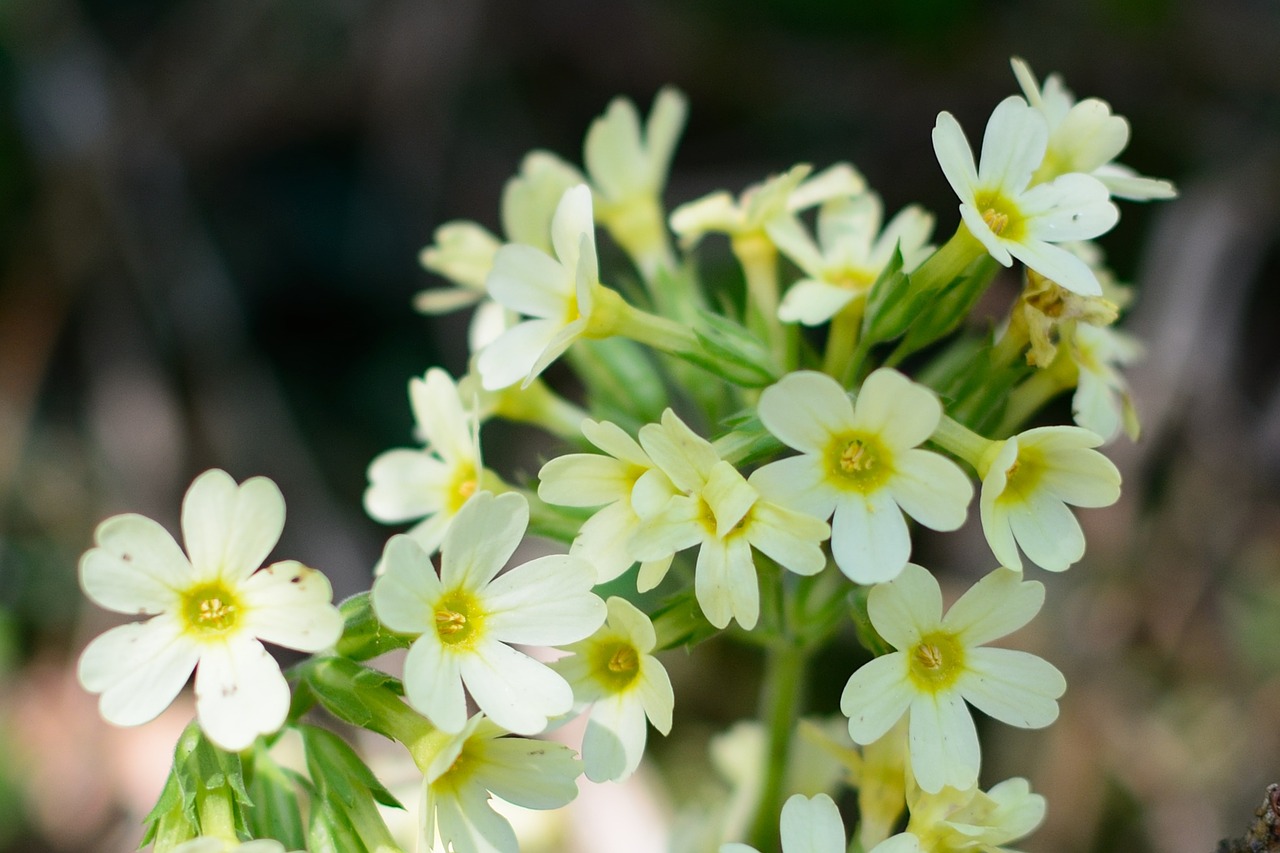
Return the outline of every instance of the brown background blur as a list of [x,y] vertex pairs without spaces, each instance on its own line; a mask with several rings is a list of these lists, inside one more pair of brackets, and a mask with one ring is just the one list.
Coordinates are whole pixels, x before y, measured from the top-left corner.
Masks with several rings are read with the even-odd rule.
[[[1121,225],[1102,241],[1118,274],[1141,288],[1127,325],[1147,340],[1148,359],[1130,374],[1146,431],[1140,444],[1114,445],[1128,489],[1120,507],[1084,514],[1091,551],[1070,573],[1049,577],[1046,613],[1014,642],[1042,653],[1069,675],[1062,720],[1042,734],[990,727],[984,782],[1025,774],[1049,800],[1049,822],[1024,848],[1041,851],[1210,851],[1217,837],[1242,831],[1267,782],[1280,780],[1280,73],[1280,5],[1272,0],[1019,0],[590,2],[586,0],[8,0],[0,4],[0,759],[0,850],[98,851],[131,844],[187,710],[133,732],[108,729],[71,674],[80,647],[112,621],[79,596],[74,569],[99,519],[118,511],[144,512],[174,530],[182,491],[201,469],[222,466],[239,479],[264,473],[281,484],[291,515],[278,553],[326,570],[340,598],[363,588],[388,531],[361,513],[364,467],[379,451],[411,442],[405,382],[432,364],[463,367],[462,319],[428,320],[409,309],[411,295],[431,283],[415,257],[441,221],[469,217],[496,229],[499,192],[527,150],[541,146],[579,163],[584,129],[617,93],[647,106],[658,87],[671,82],[688,94],[692,112],[666,197],[670,207],[722,186],[733,191],[796,162],[854,161],[893,210],[915,200],[937,212],[941,234],[955,227],[955,201],[934,161],[928,136],[938,110],[951,109],[974,140],[994,103],[1016,90],[1007,59],[1021,54],[1041,76],[1058,70],[1078,96],[1102,96],[1131,121],[1134,137],[1122,161],[1147,174],[1175,179],[1183,196],[1170,205],[1123,204]],[[992,566],[973,529],[921,547],[958,585]],[[720,722],[749,712],[677,687],[677,714]],[[836,659],[814,707],[830,706],[854,664]],[[489,446],[496,468],[526,460],[518,447]]]

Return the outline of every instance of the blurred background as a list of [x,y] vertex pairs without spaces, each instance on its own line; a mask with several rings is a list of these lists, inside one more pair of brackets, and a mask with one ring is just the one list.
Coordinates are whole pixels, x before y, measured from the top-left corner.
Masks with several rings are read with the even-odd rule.
[[[921,0],[891,4],[817,0],[541,0],[6,0],[0,4],[0,850],[105,851],[132,849],[190,709],[180,707],[141,730],[110,729],[74,680],[74,662],[85,642],[115,622],[79,595],[75,567],[99,520],[118,511],[143,512],[175,530],[181,497],[194,475],[211,466],[278,481],[291,514],[278,553],[325,570],[340,598],[365,588],[388,530],[361,512],[366,465],[379,451],[412,443],[405,383],[432,364],[463,370],[465,317],[423,318],[409,307],[413,294],[437,281],[417,266],[417,253],[444,220],[472,218],[497,231],[499,192],[527,150],[540,146],[579,164],[586,126],[619,93],[647,106],[663,83],[687,92],[692,111],[667,193],[669,208],[721,187],[734,191],[797,162],[854,161],[893,211],[914,200],[937,212],[941,234],[955,227],[955,200],[936,165],[928,136],[938,110],[952,110],[974,140],[995,103],[1017,90],[1007,60],[1020,54],[1042,76],[1058,70],[1077,95],[1104,97],[1134,128],[1124,163],[1179,184],[1176,203],[1122,206],[1122,223],[1102,242],[1119,277],[1139,286],[1126,326],[1147,340],[1147,359],[1130,374],[1145,434],[1112,447],[1127,480],[1121,506],[1084,514],[1091,550],[1070,573],[1045,577],[1050,605],[1016,643],[1047,656],[1069,676],[1061,721],[1038,734],[991,727],[983,782],[1024,774],[1049,801],[1048,822],[1023,848],[1044,851],[1204,851],[1246,827],[1267,783],[1280,780],[1280,74],[1280,5],[1273,0]],[[755,688],[682,690],[677,672],[678,713],[667,765],[698,760],[682,743],[749,712]],[[929,548],[930,566],[954,567],[957,586],[991,567],[979,533],[972,529],[947,548]],[[831,703],[853,665],[837,659],[817,707]],[[516,446],[490,449],[497,468],[527,459]]]

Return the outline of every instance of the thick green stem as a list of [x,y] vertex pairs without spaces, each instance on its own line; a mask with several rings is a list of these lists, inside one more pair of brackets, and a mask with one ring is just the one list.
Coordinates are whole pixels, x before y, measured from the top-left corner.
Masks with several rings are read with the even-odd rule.
[[767,236],[762,232],[736,236],[731,239],[731,248],[742,266],[746,283],[746,314],[748,327],[768,343],[770,351],[778,364],[787,364],[787,334],[778,316],[779,295],[777,250]]
[[997,443],[985,438],[944,414],[929,440],[964,460],[981,475],[985,474],[984,459],[989,453],[993,445]]
[[985,246],[973,236],[962,222],[949,240],[921,264],[910,276],[912,288],[924,291],[935,291],[939,290],[961,275],[971,263],[986,252]]
[[800,643],[781,639],[767,648],[761,698],[762,720],[767,728],[767,736],[764,773],[751,833],[751,843],[760,851],[778,850],[780,845],[779,817],[786,793],[785,782],[789,755],[804,692],[808,653]]
[[823,363],[822,372],[840,381],[844,376],[845,369],[852,359],[858,340],[866,299],[859,298],[837,313],[831,320]]

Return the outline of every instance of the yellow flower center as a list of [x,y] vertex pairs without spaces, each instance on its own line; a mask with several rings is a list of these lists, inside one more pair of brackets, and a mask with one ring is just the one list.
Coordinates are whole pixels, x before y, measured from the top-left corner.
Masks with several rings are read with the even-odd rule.
[[466,590],[458,589],[444,596],[435,607],[434,622],[438,638],[447,646],[466,648],[472,648],[482,632],[485,614],[476,598]]
[[874,436],[867,435],[847,434],[834,438],[829,451],[830,469],[844,487],[863,492],[871,492],[881,487],[892,472],[890,451]]
[[925,636],[908,651],[909,669],[910,678],[920,691],[937,692],[951,687],[964,669],[964,648],[951,633],[937,631]]
[[1020,446],[1018,455],[1010,466],[1005,471],[1006,485],[996,500],[1004,502],[1024,502],[1030,498],[1038,488],[1046,468],[1041,457],[1034,449]]
[[1015,242],[1022,242],[1025,237],[1025,219],[1015,204],[1007,197],[999,193],[978,193],[974,200],[974,205],[981,213],[982,220],[995,236]]
[[238,621],[242,606],[237,596],[220,579],[194,588],[183,594],[181,612],[188,630],[207,637],[221,635],[232,630]]
[[447,493],[448,509],[455,514],[479,488],[479,475],[474,466],[466,465],[459,468],[456,472]]
[[874,283],[876,276],[871,274],[864,270],[855,268],[846,268],[833,273],[827,279],[828,283],[856,293],[861,293],[865,291]]
[[623,638],[597,644],[592,651],[592,668],[595,679],[609,691],[613,693],[623,692],[638,678],[640,670],[640,655],[632,643]]

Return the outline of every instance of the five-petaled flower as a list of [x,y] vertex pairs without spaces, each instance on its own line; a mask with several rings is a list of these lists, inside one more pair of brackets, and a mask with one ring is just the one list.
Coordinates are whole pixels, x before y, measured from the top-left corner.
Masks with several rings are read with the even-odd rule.
[[1057,700],[1067,687],[1060,671],[1042,659],[1023,651],[984,647],[985,643],[1020,629],[1036,615],[1045,600],[1043,584],[1021,580],[1020,573],[1002,568],[987,575],[958,599],[943,617],[940,585],[926,569],[910,563],[895,580],[873,587],[868,600],[868,614],[875,629],[896,651],[871,660],[852,675],[841,696],[841,710],[849,719],[849,733],[855,742],[869,745],[881,737],[905,714],[909,714],[909,763],[920,788],[934,794],[946,786],[964,790],[976,783],[980,761],[979,741],[966,701],[988,715],[1014,726],[1042,728],[1058,717]]
[[866,378],[855,405],[837,381],[823,374],[807,371],[790,374],[763,392],[758,412],[763,425],[785,444],[804,453],[762,466],[751,480],[782,503],[822,519],[832,517],[832,553],[838,567],[855,582],[869,584],[894,578],[910,558],[911,543],[903,511],[934,530],[954,530],[963,523],[974,488],[959,466],[939,454],[917,447],[935,431],[943,412],[934,393],[891,369],[880,369]]
[[960,213],[965,226],[993,258],[1008,267],[1014,258],[1069,290],[1086,295],[1101,295],[1101,288],[1094,273],[1082,259],[1054,243],[1095,238],[1109,230],[1119,218],[1107,188],[1095,178],[1081,173],[1064,174],[1052,181],[1031,186],[1032,175],[1044,159],[1049,133],[1045,118],[1018,96],[1009,96],[996,107],[988,121],[983,142],[981,165],[975,167],[972,151],[956,119],[948,112],[939,113],[933,135],[934,150],[945,176],[960,199]]
[[273,733],[286,721],[291,693],[278,665],[261,641],[311,653],[333,646],[342,632],[342,617],[331,602],[332,588],[323,574],[291,560],[259,568],[283,532],[285,505],[278,488],[268,478],[254,477],[238,486],[223,470],[209,470],[195,480],[184,498],[181,523],[187,555],[161,525],[138,514],[124,514],[107,519],[96,529],[95,545],[80,562],[80,582],[87,597],[108,610],[152,618],[113,628],[90,643],[80,658],[77,675],[87,691],[101,694],[99,709],[106,720],[125,727],[151,721],[171,703],[194,669],[197,717],[210,741],[232,752],[249,747],[258,735]]
[[524,537],[529,517],[528,503],[516,492],[497,496],[481,491],[457,514],[441,549],[441,569],[438,577],[426,552],[410,536],[392,536],[381,559],[384,572],[372,585],[372,603],[379,620],[392,630],[417,635],[404,663],[404,687],[408,702],[444,732],[460,733],[468,721],[464,684],[478,707],[499,725],[516,734],[539,734],[550,718],[570,711],[574,702],[571,688],[559,674],[511,645],[560,645],[584,639],[598,628],[607,614],[604,602],[591,592],[596,576],[589,563],[569,555],[550,555],[533,560],[497,576]]

